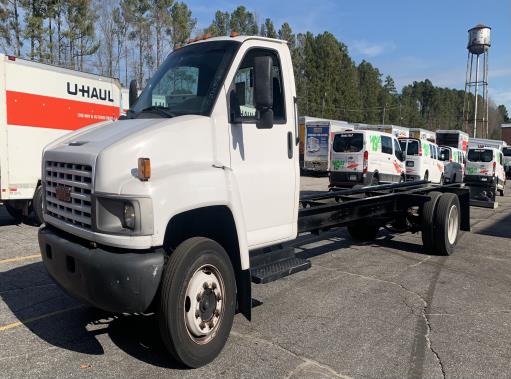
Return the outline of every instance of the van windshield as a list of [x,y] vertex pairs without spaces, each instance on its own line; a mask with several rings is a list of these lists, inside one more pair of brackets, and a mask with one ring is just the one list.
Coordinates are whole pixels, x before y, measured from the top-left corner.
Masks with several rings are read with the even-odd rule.
[[450,154],[451,153],[450,149],[440,147],[439,150],[439,155],[438,159],[441,161],[449,161],[451,157]]
[[511,147],[505,147],[507,148],[503,148],[503,155],[507,157],[511,157]]
[[488,149],[470,149],[468,153],[468,161],[473,162],[483,162],[487,163],[492,161],[493,159],[493,151]]
[[344,133],[340,134],[336,134],[334,138],[333,145],[332,147],[334,152],[360,152],[363,148],[363,134],[359,133]]
[[147,84],[127,117],[136,118],[173,117],[183,115],[198,115],[209,116],[219,91],[222,86],[226,73],[239,46],[239,42],[233,41],[210,41],[212,42],[194,44],[178,49],[171,53]]

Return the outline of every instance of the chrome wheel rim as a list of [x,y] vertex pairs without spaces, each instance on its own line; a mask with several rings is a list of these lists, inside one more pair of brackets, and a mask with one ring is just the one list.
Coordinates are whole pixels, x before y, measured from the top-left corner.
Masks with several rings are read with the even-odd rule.
[[455,242],[457,237],[459,225],[459,217],[458,210],[456,205],[452,205],[449,211],[448,222],[448,239],[450,244],[453,245]]
[[187,331],[191,339],[198,344],[206,344],[214,337],[217,332],[223,316],[224,310],[224,300],[225,288],[223,279],[217,268],[211,265],[203,265],[193,274],[188,284],[184,301],[184,318]]

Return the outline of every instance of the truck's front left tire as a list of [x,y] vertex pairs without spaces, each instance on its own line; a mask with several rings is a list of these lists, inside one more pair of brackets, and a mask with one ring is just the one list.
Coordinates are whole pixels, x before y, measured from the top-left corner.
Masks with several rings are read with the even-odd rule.
[[36,222],[40,225],[44,223],[43,214],[43,201],[42,190],[42,186],[38,186],[34,194],[32,205]]
[[181,243],[170,256],[163,274],[160,299],[159,320],[160,331],[164,344],[176,360],[189,367],[194,368],[202,366],[212,361],[222,350],[228,338],[232,325],[235,311],[236,291],[235,275],[230,259],[223,247],[213,240],[202,237],[193,237]]

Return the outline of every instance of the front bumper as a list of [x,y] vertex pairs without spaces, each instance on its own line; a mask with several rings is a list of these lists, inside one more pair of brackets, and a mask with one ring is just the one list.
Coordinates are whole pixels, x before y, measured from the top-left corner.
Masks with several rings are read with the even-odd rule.
[[147,311],[158,289],[164,263],[164,253],[162,249],[144,250],[133,250],[110,248],[89,248],[84,241],[50,227],[44,227],[39,230],[38,237],[43,262],[50,276],[67,292],[72,296],[83,302],[104,310],[117,313],[126,312],[130,313]]

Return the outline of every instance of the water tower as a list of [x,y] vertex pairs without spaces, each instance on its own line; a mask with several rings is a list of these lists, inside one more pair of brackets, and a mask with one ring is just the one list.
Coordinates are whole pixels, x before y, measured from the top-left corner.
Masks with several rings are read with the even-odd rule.
[[[468,30],[468,43],[467,45],[468,53],[463,114],[465,131],[477,138],[478,127],[480,127],[479,137],[488,138],[488,55],[491,44],[490,37],[491,28],[482,24],[479,24]],[[482,64],[482,79],[480,73],[480,59],[482,55]],[[478,101],[480,96],[483,101]],[[472,126],[472,133],[469,132]],[[474,57],[476,62],[474,63]]]

